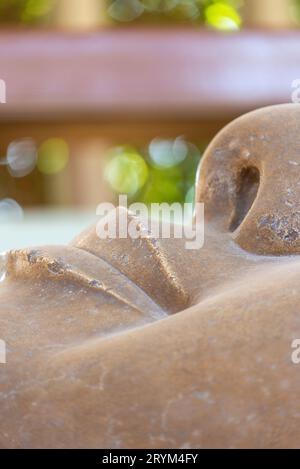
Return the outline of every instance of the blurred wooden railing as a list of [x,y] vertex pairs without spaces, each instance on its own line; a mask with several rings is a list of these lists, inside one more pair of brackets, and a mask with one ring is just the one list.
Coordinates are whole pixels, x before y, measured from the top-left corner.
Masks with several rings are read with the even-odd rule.
[[244,32],[226,35],[191,29],[110,29],[91,34],[66,34],[55,32],[0,32],[0,76],[7,84],[7,104],[0,107],[0,121],[51,120],[97,118],[131,118],[137,116],[144,119],[164,117],[181,120],[185,118],[207,119],[238,114],[253,108],[272,103],[290,101],[291,83],[300,73],[300,32]]

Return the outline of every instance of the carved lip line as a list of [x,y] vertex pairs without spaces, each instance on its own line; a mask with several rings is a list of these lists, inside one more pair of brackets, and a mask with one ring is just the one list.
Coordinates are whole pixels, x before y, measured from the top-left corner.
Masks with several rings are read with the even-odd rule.
[[[109,295],[154,320],[162,319],[169,315],[158,305],[137,285],[117,269],[102,259],[92,254],[75,247],[64,247],[55,247],[51,246],[46,248],[29,249],[12,251],[8,252],[8,278],[13,273],[26,275],[26,271],[30,270],[36,267],[40,269],[40,273],[46,273],[54,279],[58,279],[63,275],[70,281],[77,282],[86,287]],[[84,269],[76,265],[76,257],[79,251],[84,258],[85,262]],[[105,282],[100,278],[101,272],[105,273]]]

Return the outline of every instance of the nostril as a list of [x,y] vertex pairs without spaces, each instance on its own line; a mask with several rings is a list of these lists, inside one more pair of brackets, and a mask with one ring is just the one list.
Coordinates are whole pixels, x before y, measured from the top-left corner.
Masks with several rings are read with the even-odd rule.
[[235,231],[240,225],[249,211],[256,197],[258,191],[260,179],[260,175],[258,169],[254,167],[248,167],[242,169],[239,173],[236,186],[237,188],[235,202],[235,207],[233,216],[229,228],[231,232]]

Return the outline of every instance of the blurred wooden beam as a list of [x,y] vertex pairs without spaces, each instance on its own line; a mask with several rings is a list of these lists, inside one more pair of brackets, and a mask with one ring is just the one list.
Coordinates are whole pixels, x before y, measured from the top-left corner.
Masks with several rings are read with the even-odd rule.
[[4,31],[0,33],[0,79],[6,80],[7,104],[0,104],[0,121],[51,120],[97,118],[109,119],[114,118],[127,119],[171,118],[181,120],[185,118],[208,119],[221,118],[241,113],[259,106],[290,101],[292,80],[299,77],[300,47],[300,32],[264,32],[244,31],[240,33],[227,35],[193,29],[133,29],[115,28],[88,34],[74,34],[59,32],[34,31],[24,32]]
[[97,29],[101,25],[108,23],[107,12],[107,6],[105,0],[61,0],[55,5],[54,20],[54,24],[62,28],[74,31],[79,30],[84,31]]
[[281,29],[286,28],[286,29],[295,27],[295,20],[294,22],[295,13],[294,9],[296,8],[294,0],[252,0],[245,2],[244,8],[243,8],[246,20],[246,24],[252,27],[261,28]]
[[108,141],[108,146],[120,145],[128,143],[144,148],[154,138],[175,138],[181,135],[191,142],[200,144],[207,143],[214,137],[216,133],[228,123],[229,119],[220,119],[216,118],[212,120],[193,120],[187,119],[171,121],[169,120],[150,120],[145,121],[141,119],[130,121],[126,120],[112,121],[93,119],[94,120],[68,121],[49,121],[45,120],[33,121],[26,121],[19,123],[9,121],[0,123],[0,154],[4,155],[10,142],[27,137],[32,138],[38,145],[48,138],[59,137],[64,139],[76,147],[82,142],[88,142],[96,140],[100,138],[106,144]]

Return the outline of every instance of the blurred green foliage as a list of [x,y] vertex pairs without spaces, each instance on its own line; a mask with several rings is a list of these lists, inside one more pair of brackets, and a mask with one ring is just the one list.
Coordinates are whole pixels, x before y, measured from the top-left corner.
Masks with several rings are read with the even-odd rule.
[[294,18],[297,23],[299,23],[300,21],[300,0],[294,0],[294,7],[292,11],[293,14],[295,18]]
[[[119,24],[125,22],[134,21],[155,23],[164,22],[193,22],[201,24],[206,24],[211,27],[223,30],[234,30],[239,28],[241,24],[241,18],[239,10],[243,0],[99,0],[99,16],[101,11],[100,2],[106,2],[107,6],[107,17]],[[5,23],[16,23],[33,25],[36,24],[42,24],[51,20],[51,14],[55,6],[60,0],[0,0],[0,22]]]
[[0,21],[3,23],[18,23],[31,24],[40,23],[46,21],[50,12],[51,12],[54,7],[57,0],[0,0]]
[[[186,145],[186,151],[183,158],[179,160],[176,153],[178,145],[178,139],[173,140],[154,139],[155,143],[155,156],[151,144],[147,150],[140,151],[133,147],[127,145],[114,148],[109,151],[105,172],[105,179],[110,185],[113,191],[117,194],[125,194],[129,196],[131,202],[139,201],[147,204],[154,203],[192,202],[194,197],[194,187],[197,168],[201,157],[201,150],[196,146],[181,138],[182,145]],[[173,148],[174,162],[172,166],[170,155],[164,154],[168,163],[166,167],[161,150],[166,151],[170,146],[170,142],[173,142]],[[153,157],[158,155],[162,156],[161,160]]]
[[[243,9],[243,5],[252,0],[98,0],[99,4],[99,27],[103,16],[103,5],[107,15],[106,20],[109,20],[118,25],[129,22],[150,23],[188,23],[192,24],[205,25],[211,28],[224,31],[234,31],[240,29],[242,25]],[[0,23],[5,24],[37,25],[49,23],[53,20],[55,7],[61,0],[0,0]],[[291,13],[296,23],[300,21],[300,0],[291,0],[292,4]]]

